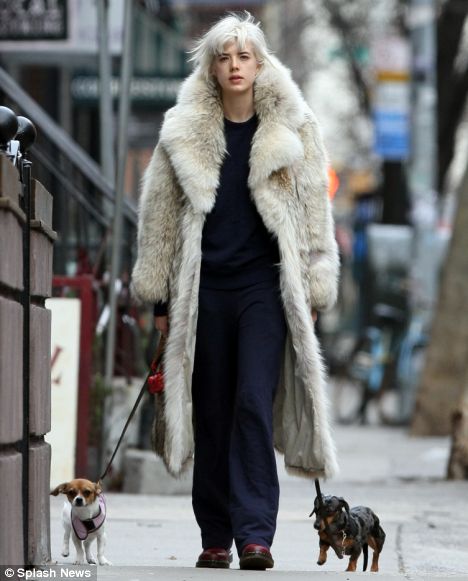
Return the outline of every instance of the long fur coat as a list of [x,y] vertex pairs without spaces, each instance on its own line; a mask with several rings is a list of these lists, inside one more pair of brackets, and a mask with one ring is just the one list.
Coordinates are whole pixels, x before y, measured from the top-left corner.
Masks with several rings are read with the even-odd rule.
[[[255,82],[254,91],[255,108],[259,121],[251,146],[249,184],[252,198],[268,230],[277,238],[280,254],[280,287],[288,328],[280,380],[274,403],[274,446],[284,455],[287,472],[313,477],[322,476],[329,477],[337,472],[337,461],[330,428],[324,371],[311,313],[312,308],[321,310],[331,307],[336,300],[339,263],[332,216],[327,191],[327,160],[316,120],[286,68],[274,56],[271,63],[265,62]],[[165,355],[164,429],[155,445],[160,450],[168,470],[174,475],[179,475],[193,454],[193,435],[191,385],[196,333],[202,229],[206,215],[214,206],[221,165],[225,154],[224,117],[219,91],[214,81],[205,81],[198,68],[182,84],[176,105],[166,113],[159,140],[145,174],[139,207],[138,254],[132,277],[132,292],[140,302],[169,301],[169,332]]]

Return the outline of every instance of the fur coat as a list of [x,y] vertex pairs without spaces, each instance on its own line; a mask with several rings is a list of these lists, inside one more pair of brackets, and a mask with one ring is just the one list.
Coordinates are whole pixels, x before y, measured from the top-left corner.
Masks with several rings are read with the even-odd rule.
[[[274,403],[274,446],[284,455],[287,472],[314,477],[330,477],[338,471],[328,415],[325,376],[311,312],[312,308],[320,310],[330,308],[336,300],[339,263],[330,204],[327,193],[327,160],[316,120],[286,68],[274,56],[271,63],[266,62],[257,77],[254,88],[255,108],[259,121],[252,143],[250,158],[249,186],[252,198],[267,228],[277,239],[280,255],[280,289],[288,327],[280,380]],[[165,387],[164,396],[164,428],[155,443],[171,475],[179,475],[193,454],[193,434],[191,388],[197,318],[202,229],[206,215],[214,206],[221,165],[225,151],[224,116],[219,91],[214,82],[205,80],[198,68],[182,84],[176,105],[167,111],[153,155],[145,173],[139,207],[138,254],[132,277],[132,293],[141,302],[169,301],[169,332],[164,358]]]

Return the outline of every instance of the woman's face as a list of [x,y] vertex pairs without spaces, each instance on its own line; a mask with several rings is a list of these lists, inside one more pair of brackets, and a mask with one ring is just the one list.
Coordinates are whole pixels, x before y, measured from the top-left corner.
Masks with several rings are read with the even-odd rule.
[[222,54],[215,56],[212,67],[212,71],[218,82],[224,94],[235,95],[240,95],[245,93],[251,91],[257,73],[260,68],[260,65],[257,60],[252,43],[247,41],[244,49],[242,51],[234,40],[224,46]]

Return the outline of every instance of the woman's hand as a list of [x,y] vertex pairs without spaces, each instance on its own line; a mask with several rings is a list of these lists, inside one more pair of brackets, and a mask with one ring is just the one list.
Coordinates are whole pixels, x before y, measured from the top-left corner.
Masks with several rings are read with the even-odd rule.
[[156,330],[157,329],[164,336],[166,337],[168,333],[168,329],[169,325],[168,320],[168,316],[166,315],[164,316],[158,316],[154,317]]
[[316,320],[317,322],[318,315],[318,311],[314,309],[312,309],[312,318],[315,324]]

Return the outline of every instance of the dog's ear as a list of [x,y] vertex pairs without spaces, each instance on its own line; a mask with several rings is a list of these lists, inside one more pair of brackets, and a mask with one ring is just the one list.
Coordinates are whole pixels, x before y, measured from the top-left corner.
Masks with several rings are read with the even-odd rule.
[[50,495],[56,496],[62,493],[66,493],[67,489],[68,483],[63,483],[59,485],[56,488],[50,492]]
[[348,503],[343,499],[345,498],[339,497],[339,504],[340,508],[344,508],[347,513],[349,514],[350,510]]
[[101,494],[102,490],[102,483],[100,479],[95,485],[95,492],[97,495]]

